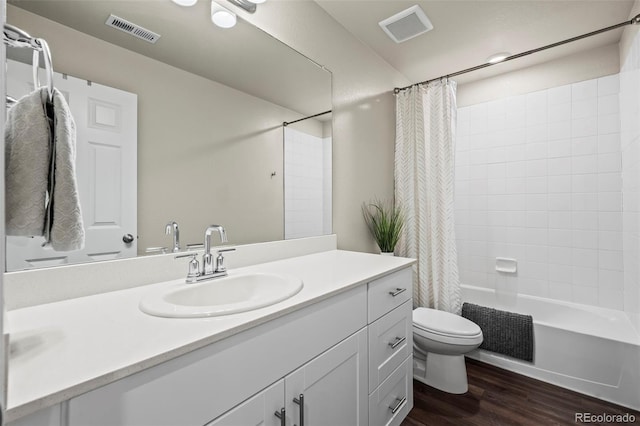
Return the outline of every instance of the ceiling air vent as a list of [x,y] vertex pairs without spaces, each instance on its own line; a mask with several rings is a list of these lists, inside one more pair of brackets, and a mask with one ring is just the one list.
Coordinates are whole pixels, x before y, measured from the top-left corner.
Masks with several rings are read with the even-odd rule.
[[433,29],[433,26],[429,19],[424,12],[417,4],[403,11],[398,13],[391,17],[379,22],[380,26],[391,39],[397,43],[403,42]]
[[105,23],[107,25],[122,31],[146,41],[151,43],[155,43],[160,37],[160,35],[154,32],[132,23],[124,19],[111,14]]

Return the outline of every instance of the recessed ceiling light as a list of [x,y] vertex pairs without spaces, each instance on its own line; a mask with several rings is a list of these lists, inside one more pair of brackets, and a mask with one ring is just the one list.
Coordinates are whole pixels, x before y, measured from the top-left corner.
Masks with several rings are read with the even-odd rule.
[[181,6],[192,6],[196,4],[198,0],[171,0],[175,3]]
[[487,62],[493,64],[498,63],[503,61],[508,57],[512,55],[508,52],[501,52],[493,55],[487,58]]
[[219,27],[224,28],[230,28],[236,25],[237,19],[236,15],[234,13],[212,0],[211,3],[211,19],[213,23]]

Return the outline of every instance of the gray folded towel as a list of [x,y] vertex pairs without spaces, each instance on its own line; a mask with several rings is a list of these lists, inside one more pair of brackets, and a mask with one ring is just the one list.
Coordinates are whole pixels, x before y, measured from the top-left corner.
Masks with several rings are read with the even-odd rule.
[[52,186],[50,223],[47,225],[50,230],[49,240],[53,249],[57,251],[69,251],[83,248],[85,235],[75,170],[76,148],[76,126],[64,96],[55,88],[53,94],[54,119],[53,152],[52,167],[54,171],[54,179]]
[[[5,134],[6,225],[6,235],[23,236],[45,236],[45,244],[50,244],[55,251],[68,251],[80,249],[84,246],[84,229],[75,172],[75,153],[76,135],[75,124],[65,99],[56,88],[53,92],[53,108],[48,108],[53,117],[47,117],[47,88],[40,88],[20,99],[8,112]],[[49,119],[53,121],[51,128]]]
[[527,361],[533,361],[534,342],[533,325],[533,321],[532,316],[503,311],[468,303],[464,303],[462,307],[462,316],[470,320],[478,325],[482,331],[484,340],[479,348],[502,354]]
[[50,133],[48,121],[45,109],[46,89],[38,89],[21,98],[8,112],[5,133],[6,231],[7,235],[22,236],[39,236],[44,235],[50,153]]

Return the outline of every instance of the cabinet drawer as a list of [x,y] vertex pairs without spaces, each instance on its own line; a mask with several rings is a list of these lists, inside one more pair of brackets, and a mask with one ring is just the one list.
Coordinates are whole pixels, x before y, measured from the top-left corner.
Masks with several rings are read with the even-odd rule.
[[369,394],[393,371],[403,362],[412,351],[413,346],[412,323],[412,306],[410,300],[377,320],[368,326],[369,362]]
[[375,280],[368,283],[368,322],[371,323],[393,309],[401,305],[412,297],[412,287],[413,273],[410,267]]
[[369,425],[374,426],[391,426],[399,425],[408,414],[413,406],[412,367],[412,356],[410,356],[369,396]]

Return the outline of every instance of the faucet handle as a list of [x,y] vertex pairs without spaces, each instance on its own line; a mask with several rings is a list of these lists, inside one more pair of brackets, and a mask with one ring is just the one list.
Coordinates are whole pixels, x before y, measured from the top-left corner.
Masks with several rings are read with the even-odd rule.
[[188,282],[194,282],[196,278],[200,275],[199,267],[199,263],[197,259],[196,260],[197,253],[191,253],[187,254],[179,255],[174,257],[175,259],[187,257],[191,257],[188,266],[188,272],[186,280]]
[[216,272],[226,272],[226,268],[224,265],[224,258],[222,253],[234,251],[237,250],[234,248],[229,248],[225,249],[221,249],[217,250],[216,265],[215,273]]

